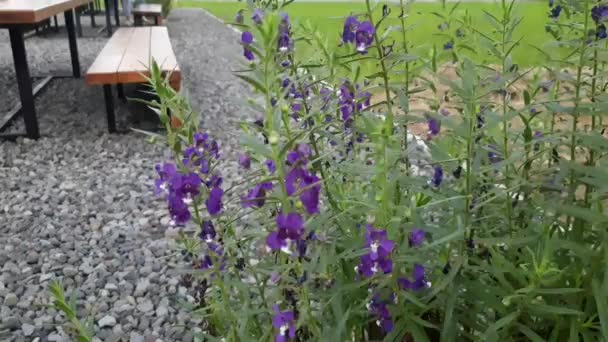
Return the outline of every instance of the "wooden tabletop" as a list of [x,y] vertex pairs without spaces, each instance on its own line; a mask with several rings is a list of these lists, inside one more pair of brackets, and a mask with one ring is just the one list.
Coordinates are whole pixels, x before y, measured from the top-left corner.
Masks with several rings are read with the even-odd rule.
[[0,0],[0,24],[33,24],[76,7],[92,2],[94,0]]

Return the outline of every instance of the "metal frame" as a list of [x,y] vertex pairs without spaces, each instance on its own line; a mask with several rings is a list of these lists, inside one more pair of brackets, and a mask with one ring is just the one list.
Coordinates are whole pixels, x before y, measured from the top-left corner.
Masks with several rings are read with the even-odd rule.
[[117,131],[115,119],[114,108],[114,104],[112,92],[112,86],[107,84],[103,86],[104,96],[106,108],[107,119],[108,125],[108,129],[110,133],[116,133]]
[[[19,136],[26,136],[32,139],[38,139],[40,135],[35,106],[34,98],[50,81],[50,79],[46,79],[34,88],[32,86],[32,81],[27,60],[27,55],[25,47],[24,36],[25,31],[33,26],[30,24],[10,24],[8,25],[0,25],[0,28],[8,29],[9,33],[20,99],[21,104],[17,106],[8,113],[0,123],[0,132],[5,129],[17,113],[22,113],[25,123],[26,133],[0,135],[0,138],[14,139]],[[72,77],[79,78],[81,74],[74,21],[74,8],[64,12],[69,44],[72,68]]]

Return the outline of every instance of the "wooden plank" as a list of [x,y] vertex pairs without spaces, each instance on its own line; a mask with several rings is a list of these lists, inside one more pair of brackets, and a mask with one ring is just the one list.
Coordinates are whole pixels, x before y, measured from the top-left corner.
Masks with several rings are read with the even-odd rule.
[[151,45],[151,27],[135,27],[131,36],[131,38],[122,60],[118,69],[118,83],[141,83],[146,81],[145,76],[149,76],[150,47]]
[[132,13],[142,15],[161,15],[162,13],[162,6],[159,4],[141,4],[137,6],[132,10]]
[[169,79],[171,84],[177,84],[181,83],[181,72],[178,65],[170,40],[168,29],[164,27],[155,26],[151,28],[151,57],[159,66],[162,71],[166,74],[171,74]]
[[0,0],[0,24],[28,24],[37,23],[44,20],[73,8],[92,2],[94,0]]
[[102,50],[88,70],[85,78],[87,84],[91,85],[118,84],[118,70],[129,44],[135,28],[119,28],[114,34]]

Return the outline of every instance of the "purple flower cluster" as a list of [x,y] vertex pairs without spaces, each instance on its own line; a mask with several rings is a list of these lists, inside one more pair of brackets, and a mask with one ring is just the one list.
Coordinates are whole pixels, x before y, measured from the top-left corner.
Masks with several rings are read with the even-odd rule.
[[393,263],[389,256],[395,245],[394,241],[388,239],[387,232],[384,230],[378,230],[369,225],[368,224],[365,238],[366,240],[364,247],[368,253],[362,256],[361,256],[359,265],[355,268],[358,273],[364,277],[368,278],[373,276],[381,270],[385,275],[391,273],[393,269]]
[[287,164],[290,168],[285,178],[285,184],[287,195],[292,196],[297,194],[308,214],[315,214],[319,213],[319,205],[321,185],[321,180],[313,173],[309,171],[307,167],[308,161],[312,154],[311,148],[306,144],[298,144],[296,149],[287,154]]
[[596,24],[599,24],[608,20],[608,5],[604,4],[599,4],[601,5],[594,6],[591,11],[591,16],[593,20],[594,20]]
[[288,340],[295,339],[296,335],[295,322],[295,316],[293,311],[281,311],[278,305],[275,303],[274,308],[275,314],[272,323],[274,328],[278,330],[277,334],[275,336],[275,342],[284,342]]
[[344,81],[339,87],[338,96],[338,103],[340,110],[342,119],[347,127],[352,123],[353,113],[364,110],[371,105],[371,93],[360,91],[355,95],[360,85],[357,85],[353,88],[352,84],[348,81]]
[[348,16],[345,20],[342,37],[342,41],[346,44],[350,43],[354,43],[358,52],[361,54],[367,54],[367,50],[372,44],[374,40],[375,29],[371,22],[367,21],[359,22],[356,17],[352,16]]
[[247,60],[252,61],[255,59],[255,55],[253,53],[251,49],[251,45],[253,42],[253,35],[252,33],[248,31],[244,31],[241,36],[241,43],[243,46],[244,51],[243,54],[244,56]]
[[279,25],[278,50],[280,52],[285,53],[293,50],[293,42],[291,38],[291,34],[290,31],[291,27],[289,17],[287,13],[281,13],[281,21]]
[[242,208],[251,208],[253,207],[260,208],[264,206],[266,199],[266,194],[272,190],[273,186],[272,182],[263,182],[258,184],[248,192],[246,196],[242,197]]
[[191,219],[191,215],[189,207],[200,194],[202,185],[205,184],[209,190],[209,196],[206,200],[206,204],[209,214],[216,215],[221,211],[223,191],[221,187],[221,176],[212,176],[209,181],[203,183],[202,176],[207,176],[210,171],[210,161],[219,158],[219,146],[215,140],[210,140],[208,134],[196,133],[194,137],[194,144],[185,149],[182,161],[185,172],[178,172],[177,166],[171,163],[166,163],[162,165],[156,165],[156,170],[159,176],[155,183],[157,194],[166,194],[172,225],[183,225]]
[[206,243],[207,247],[208,253],[203,256],[198,267],[203,270],[211,269],[214,265],[214,261],[219,263],[221,271],[225,268],[225,260],[223,248],[221,246],[218,241],[216,241],[217,234],[214,227],[213,223],[210,221],[203,221],[201,229],[199,236],[202,241]]

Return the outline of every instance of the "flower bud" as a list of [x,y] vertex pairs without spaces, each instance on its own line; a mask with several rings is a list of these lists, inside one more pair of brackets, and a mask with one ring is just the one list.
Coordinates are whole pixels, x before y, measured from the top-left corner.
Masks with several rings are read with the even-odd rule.
[[271,145],[275,145],[278,144],[280,138],[277,132],[273,131],[272,133],[271,131],[269,138],[269,142]]

